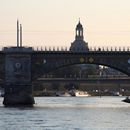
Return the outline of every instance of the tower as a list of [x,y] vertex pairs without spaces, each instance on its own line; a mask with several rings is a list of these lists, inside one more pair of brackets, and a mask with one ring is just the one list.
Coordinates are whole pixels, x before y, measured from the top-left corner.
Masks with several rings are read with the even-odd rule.
[[81,23],[80,24],[80,19],[79,22],[76,27],[76,34],[75,39],[79,40],[83,40],[84,39],[83,32],[83,27]]
[[75,33],[75,38],[74,42],[71,43],[70,51],[77,52],[85,52],[89,51],[88,46],[88,42],[87,44],[84,40],[83,29],[83,27],[80,21],[80,19],[77,25],[76,24]]

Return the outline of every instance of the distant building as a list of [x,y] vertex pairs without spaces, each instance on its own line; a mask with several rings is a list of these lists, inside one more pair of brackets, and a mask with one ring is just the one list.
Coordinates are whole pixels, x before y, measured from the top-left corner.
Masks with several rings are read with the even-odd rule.
[[115,69],[108,67],[102,66],[104,67],[100,68],[101,75],[105,76],[108,75],[112,75],[115,76],[113,75],[117,76],[119,75],[120,76],[125,76],[127,75]]
[[79,52],[84,52],[89,51],[88,46],[88,42],[87,44],[84,40],[83,31],[83,27],[81,23],[80,24],[80,20],[76,27],[75,31],[76,35],[75,33],[75,38],[74,42],[71,43],[70,51]]

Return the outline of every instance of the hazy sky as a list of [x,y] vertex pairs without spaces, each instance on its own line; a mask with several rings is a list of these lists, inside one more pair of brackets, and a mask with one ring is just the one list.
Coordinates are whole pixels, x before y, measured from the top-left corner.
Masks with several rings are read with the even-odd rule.
[[9,45],[8,46],[16,44],[16,21],[18,17],[23,26],[23,44],[26,46],[70,46],[70,43],[74,41],[75,35],[75,27],[78,22],[79,16],[84,29],[84,35],[85,41],[89,42],[89,46],[130,46],[130,0],[0,0],[0,46],[5,45]]

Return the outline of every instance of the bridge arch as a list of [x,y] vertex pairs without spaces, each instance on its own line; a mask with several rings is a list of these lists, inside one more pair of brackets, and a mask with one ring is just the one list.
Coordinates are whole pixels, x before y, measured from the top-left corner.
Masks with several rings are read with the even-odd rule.
[[[90,65],[92,63],[76,63],[74,64],[70,64],[59,66],[57,66],[57,67],[53,69],[48,71],[47,73],[51,73],[59,69],[67,67],[74,65],[87,64],[88,65],[89,64]],[[100,65],[104,66],[109,67],[116,70],[121,72],[127,75],[128,75],[127,72],[126,72],[123,70],[119,68],[117,68],[113,66],[104,64],[100,64],[96,63],[95,64],[93,63],[92,65]]]
[[43,76],[43,75],[56,70],[60,68],[66,67],[71,65],[82,64],[90,64],[101,65],[109,67],[117,70],[129,76],[130,76],[130,64],[128,63],[129,57],[129,55],[124,57],[116,54],[116,55],[112,56],[114,55],[111,56],[107,54],[106,56],[103,54],[93,55],[93,54],[89,56],[87,55],[88,56],[81,54],[71,54],[67,55],[69,54],[65,55],[57,55],[59,56],[52,55],[52,57],[50,56],[45,56],[41,55],[41,58],[39,55],[38,59],[35,59],[35,62],[32,62],[33,66],[35,67],[33,72],[35,72],[31,74],[36,76],[32,78],[35,79],[37,79],[39,77]]

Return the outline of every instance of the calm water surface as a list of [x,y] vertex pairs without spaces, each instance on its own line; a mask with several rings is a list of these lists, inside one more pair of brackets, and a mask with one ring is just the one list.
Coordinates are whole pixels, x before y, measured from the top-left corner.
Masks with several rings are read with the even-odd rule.
[[130,130],[130,104],[125,103],[120,101],[125,98],[123,97],[101,97],[103,98],[95,97],[37,97],[35,98],[36,104],[31,108],[27,107],[5,108],[2,104],[2,102],[3,98],[0,98],[0,130]]

